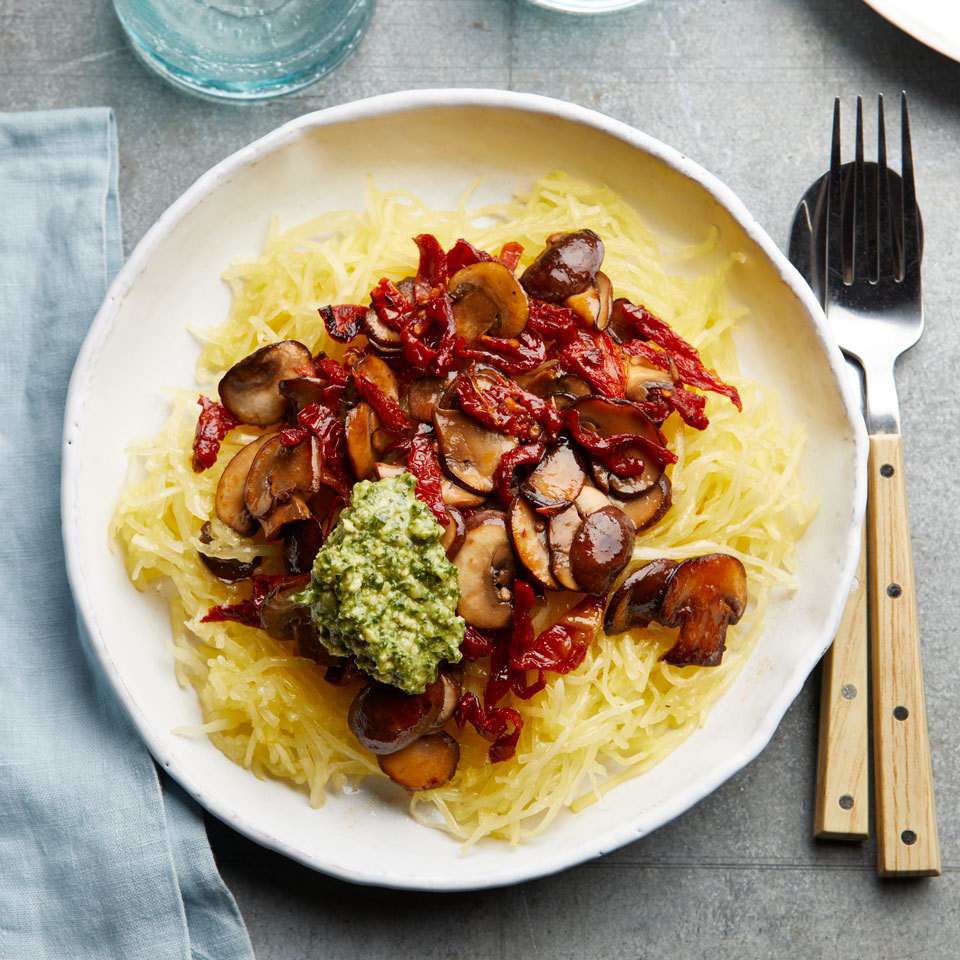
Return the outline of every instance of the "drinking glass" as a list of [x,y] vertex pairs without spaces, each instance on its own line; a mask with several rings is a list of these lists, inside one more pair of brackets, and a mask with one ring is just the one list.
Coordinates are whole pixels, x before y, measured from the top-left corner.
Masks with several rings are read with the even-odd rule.
[[146,65],[176,87],[211,100],[249,101],[282,96],[311,84],[332,69],[357,46],[369,22],[375,0],[114,0],[115,10],[135,52]]

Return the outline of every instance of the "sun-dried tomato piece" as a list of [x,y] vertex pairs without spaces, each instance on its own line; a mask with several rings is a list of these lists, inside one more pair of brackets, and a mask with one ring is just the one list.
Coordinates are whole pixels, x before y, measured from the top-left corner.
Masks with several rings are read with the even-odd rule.
[[[737,389],[721,380],[716,374],[705,367],[697,350],[664,322],[642,306],[638,306],[621,299],[615,306],[620,316],[624,317],[640,339],[650,341],[665,350],[674,363],[681,383],[720,394],[731,400],[738,410],[742,410],[742,403]],[[628,350],[635,352],[629,342],[625,345]]]
[[514,376],[531,371],[545,361],[547,355],[546,344],[541,337],[525,329],[515,338],[501,338],[482,335],[470,342],[458,337],[455,343],[454,352],[458,358],[478,361],[491,364],[509,375]]
[[511,666],[516,670],[535,670],[566,674],[580,666],[593,639],[602,614],[605,597],[586,597],[556,623],[539,634],[533,642],[512,657]]
[[201,408],[194,437],[192,465],[195,472],[200,472],[213,466],[218,456],[221,442],[231,430],[239,424],[234,417],[222,404],[212,401],[201,394],[197,401]]
[[427,505],[440,524],[446,524],[448,515],[442,495],[442,476],[437,454],[432,437],[427,433],[419,433],[410,440],[407,455],[407,469],[416,479],[416,496]]
[[575,441],[599,459],[607,468],[624,477],[638,476],[642,474],[646,465],[644,458],[630,453],[630,449],[639,449],[647,454],[662,466],[677,462],[677,456],[663,445],[639,434],[617,434],[603,437],[592,430],[584,428],[581,424],[580,415],[575,406],[564,411],[564,421]]
[[428,300],[421,306],[416,316],[408,321],[402,331],[403,357],[418,370],[443,377],[453,365],[456,334],[456,325],[451,302],[446,292],[442,292]]
[[474,693],[464,693],[455,710],[456,724],[462,729],[468,722],[472,724],[480,736],[493,742],[488,752],[491,762],[499,762],[512,758],[515,754],[523,724],[522,718],[516,710],[505,707],[484,709]]
[[393,282],[384,277],[371,292],[371,302],[379,320],[387,327],[397,332],[401,331],[413,314],[415,308]]
[[457,240],[453,247],[446,253],[446,267],[448,276],[452,276],[464,267],[473,265],[479,262],[490,261],[494,259],[489,253],[479,249],[471,243],[462,238]]
[[582,326],[582,322],[576,312],[565,306],[553,304],[531,297],[529,301],[529,308],[527,329],[543,337],[564,343],[573,337]]
[[261,612],[271,590],[281,590],[300,585],[305,586],[309,579],[309,575],[290,576],[282,573],[281,575],[256,575],[251,578],[251,594],[250,598],[235,604],[219,605],[210,608],[201,621],[202,623],[231,621],[254,627],[261,627]]
[[524,390],[495,370],[486,367],[481,373],[471,368],[462,372],[454,382],[453,391],[463,411],[486,426],[498,432],[517,437],[525,441],[537,441],[543,436],[555,436],[562,427],[562,418],[553,404]]
[[515,471],[522,466],[538,464],[546,452],[546,446],[541,440],[536,443],[516,446],[502,455],[499,462],[494,475],[495,488],[502,503],[507,506],[516,494],[514,479]]
[[330,305],[320,308],[319,312],[330,337],[339,342],[348,342],[356,337],[360,333],[362,321],[367,311],[366,307],[348,304]]
[[321,458],[321,481],[347,500],[352,485],[346,468],[346,440],[343,422],[328,408],[313,402],[298,413],[298,425],[316,437],[319,443]]
[[464,637],[460,647],[463,658],[468,661],[475,661],[492,654],[497,644],[503,640],[503,631],[494,632],[481,630],[470,625],[466,625]]
[[353,378],[360,396],[372,407],[384,429],[395,434],[401,434],[409,431],[413,425],[397,401],[387,394],[375,383],[369,378],[355,369],[353,373]]
[[626,377],[618,347],[609,335],[602,331],[579,330],[558,354],[558,360],[564,368],[582,378],[603,396],[613,399],[625,397]]
[[342,364],[338,361],[332,358],[324,356],[319,356],[314,359],[314,366],[317,376],[337,385],[346,386],[350,380],[350,371]]
[[420,257],[416,277],[418,287],[422,286],[429,289],[446,288],[448,272],[446,255],[435,235],[425,233],[417,236],[413,239],[419,250]]
[[519,242],[511,241],[506,243],[502,246],[497,258],[502,263],[512,272],[515,272],[523,252],[523,247]]

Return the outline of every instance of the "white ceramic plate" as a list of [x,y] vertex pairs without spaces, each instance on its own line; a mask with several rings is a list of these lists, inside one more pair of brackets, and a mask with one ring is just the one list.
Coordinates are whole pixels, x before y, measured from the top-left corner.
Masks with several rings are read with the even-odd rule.
[[960,5],[954,0],[864,0],[876,12],[925,45],[960,63]]
[[[212,813],[251,838],[317,869],[352,881],[398,887],[441,890],[495,886],[547,874],[634,841],[687,809],[758,755],[831,639],[851,580],[865,495],[863,426],[841,381],[842,358],[826,331],[824,317],[806,285],[729,189],[685,156],[634,129],[589,110],[540,97],[496,91],[450,90],[391,94],[300,117],[223,161],[197,181],[160,219],[135,250],[113,285],[83,347],[71,382],[66,419],[63,485],[64,534],[71,582],[94,648],[113,686],[157,760]],[[377,794],[377,785],[352,796],[332,796],[321,810],[310,809],[304,794],[275,782],[262,782],[229,761],[209,743],[174,735],[174,728],[200,720],[195,696],[174,683],[167,612],[158,599],[135,592],[107,538],[108,523],[126,471],[126,445],[158,429],[166,413],[163,394],[170,385],[192,386],[197,347],[187,328],[222,322],[230,300],[219,274],[233,259],[259,251],[270,216],[291,225],[329,209],[360,205],[365,178],[372,173],[382,187],[413,190],[439,209],[451,205],[467,184],[482,176],[478,200],[502,199],[560,163],[569,173],[604,180],[624,195],[665,235],[697,241],[708,224],[718,228],[722,249],[746,251],[748,263],[732,272],[732,292],[753,314],[737,339],[748,373],[777,387],[791,416],[803,422],[810,433],[803,474],[821,509],[799,550],[798,592],[771,608],[760,643],[736,684],[713,709],[707,724],[653,771],[611,792],[606,800],[577,816],[564,816],[538,841],[516,849],[491,841],[465,855],[448,835],[416,825],[400,803]]]

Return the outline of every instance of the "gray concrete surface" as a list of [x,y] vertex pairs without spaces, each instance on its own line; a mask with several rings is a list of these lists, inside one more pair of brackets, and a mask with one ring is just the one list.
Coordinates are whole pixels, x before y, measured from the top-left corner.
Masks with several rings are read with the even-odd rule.
[[508,0],[381,0],[370,32],[358,54],[324,82],[292,99],[254,108],[223,108],[185,98],[144,73],[128,51],[106,0],[0,0],[0,111],[109,103],[118,113],[126,242],[130,248],[166,206],[209,165],[290,117],[314,109],[386,91],[425,86],[495,86],[568,98],[625,120],[685,151],[727,181],[778,242],[785,243],[790,212],[804,187],[825,165],[832,96],[911,91],[920,194],[926,221],[925,281],[928,334],[900,366],[900,383],[944,868],[938,880],[881,884],[873,874],[873,847],[818,844],[810,840],[818,680],[813,676],[762,757],[680,820],[603,860],[515,889],[468,895],[407,895],[352,887],[311,873],[212,823],[216,854],[249,924],[259,960],[501,958],[730,958],[918,958],[960,957],[960,762],[956,743],[960,710],[953,692],[960,678],[954,631],[960,563],[952,548],[959,540],[956,370],[960,364],[956,266],[960,212],[960,67],[899,33],[859,0],[653,0],[626,15],[577,21]]

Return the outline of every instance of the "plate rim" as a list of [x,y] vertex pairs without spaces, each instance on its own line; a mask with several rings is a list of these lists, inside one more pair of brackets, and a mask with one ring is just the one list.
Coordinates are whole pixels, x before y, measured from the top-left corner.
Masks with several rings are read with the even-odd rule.
[[[61,476],[61,520],[68,578],[91,650],[126,712],[154,759],[207,811],[252,841],[320,872],[358,884],[400,889],[446,892],[496,888],[552,874],[603,855],[653,831],[681,815],[757,757],[769,741],[835,634],[854,574],[866,501],[866,434],[859,403],[843,370],[845,362],[830,332],[822,309],[806,282],[729,187],[686,155],[628,124],[579,105],[539,95],[483,88],[438,89],[392,92],[315,111],[290,120],[215,164],[174,201],[143,236],[115,277],[84,340],[69,382],[64,423]],[[154,250],[182,218],[233,173],[293,141],[308,129],[397,113],[441,107],[487,107],[548,116],[592,127],[652,156],[705,189],[756,243],[809,315],[836,382],[854,443],[854,505],[841,571],[820,641],[799,661],[761,724],[712,776],[677,794],[666,808],[639,827],[630,823],[571,853],[562,852],[521,869],[511,868],[506,850],[503,868],[482,877],[459,880],[455,876],[421,875],[411,881],[365,869],[353,869],[325,863],[265,831],[226,802],[211,796],[185,774],[153,735],[151,723],[127,689],[99,631],[95,606],[85,584],[76,520],[78,513],[79,436],[90,368],[115,319],[117,308],[151,259]]]
[[953,41],[947,36],[936,29],[925,16],[917,16],[904,6],[899,0],[864,0],[864,3],[878,15],[907,35],[928,48],[955,62],[960,62],[960,35]]

